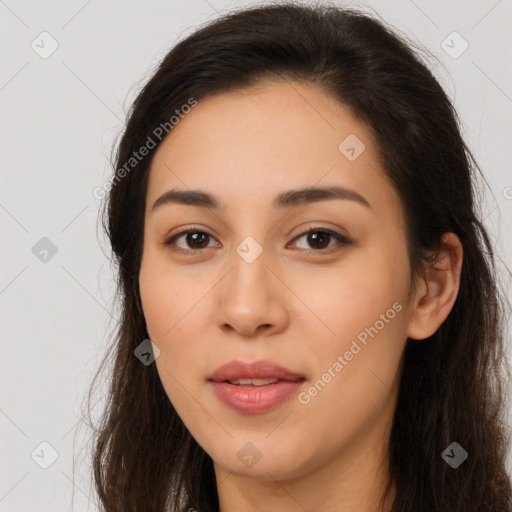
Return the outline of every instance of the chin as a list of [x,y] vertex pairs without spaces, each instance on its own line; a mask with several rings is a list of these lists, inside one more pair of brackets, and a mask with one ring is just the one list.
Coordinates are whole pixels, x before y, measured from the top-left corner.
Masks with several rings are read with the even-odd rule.
[[[308,461],[297,459],[297,455],[303,447],[299,446],[284,446],[282,442],[278,443],[274,446],[264,440],[251,442],[245,439],[240,441],[235,441],[228,447],[219,449],[219,457],[215,458],[216,454],[212,452],[215,465],[235,474],[253,477],[265,480],[286,480],[300,475]],[[229,453],[233,453],[232,457],[225,457]]]

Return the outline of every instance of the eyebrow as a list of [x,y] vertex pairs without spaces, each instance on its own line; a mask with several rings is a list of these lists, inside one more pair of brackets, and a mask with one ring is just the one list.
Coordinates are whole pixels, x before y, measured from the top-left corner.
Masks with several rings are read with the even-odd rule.
[[[272,206],[277,209],[302,205],[320,201],[336,199],[351,200],[371,209],[371,205],[365,198],[355,191],[341,186],[332,186],[323,188],[311,187],[293,190],[289,190],[279,194],[273,201]],[[166,204],[170,204],[174,203],[216,209],[225,208],[225,204],[221,202],[219,198],[207,192],[199,190],[177,190],[173,189],[166,192],[157,199],[152,207],[152,211]]]

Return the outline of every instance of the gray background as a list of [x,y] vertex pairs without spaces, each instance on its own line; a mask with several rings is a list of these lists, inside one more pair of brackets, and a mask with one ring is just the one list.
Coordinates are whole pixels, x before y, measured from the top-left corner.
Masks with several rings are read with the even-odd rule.
[[[65,511],[96,510],[89,498],[91,493],[88,429],[82,421],[84,396],[106,348],[116,312],[112,302],[114,287],[106,241],[96,223],[100,202],[92,193],[110,177],[109,156],[112,143],[123,126],[124,117],[141,84],[172,45],[202,23],[235,6],[255,3],[215,0],[131,2],[67,1],[0,1],[1,67],[0,83],[1,155],[0,222],[3,238],[0,281],[0,314],[3,336],[0,369],[0,511]],[[486,200],[481,202],[485,220],[496,242],[501,270],[512,262],[512,176],[509,157],[512,127],[511,0],[452,1],[388,0],[351,3],[371,12],[369,5],[404,34],[430,49],[440,62],[430,64],[455,104],[464,127],[464,135],[486,175],[490,189],[481,188]],[[48,442],[59,456],[46,470],[39,466],[52,462],[52,449],[39,443]],[[44,59],[40,53],[51,49],[52,39],[58,42],[58,49]],[[101,412],[103,392],[92,401],[99,404],[92,411]],[[503,274],[502,281],[510,296],[510,279]],[[72,487],[76,493],[73,508],[71,502]]]

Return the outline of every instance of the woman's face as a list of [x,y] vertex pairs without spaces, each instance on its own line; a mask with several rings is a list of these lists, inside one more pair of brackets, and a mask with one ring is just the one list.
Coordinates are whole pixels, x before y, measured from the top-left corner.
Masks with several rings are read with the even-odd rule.
[[[154,155],[148,185],[143,256],[140,273],[140,292],[148,330],[160,353],[155,362],[166,394],[191,434],[219,467],[233,473],[280,479],[297,477],[319,468],[346,467],[363,453],[380,455],[389,436],[398,387],[400,363],[412,314],[412,303],[407,299],[410,286],[404,217],[397,193],[386,179],[370,132],[349,111],[316,86],[289,82],[264,82],[258,87],[203,98],[173,129]],[[250,363],[268,361],[289,370],[290,375],[272,374],[273,367],[264,364],[260,373],[245,373],[281,379],[273,384],[241,385],[210,381],[219,367],[231,362]],[[190,194],[195,190],[213,197],[217,207],[200,198],[157,200],[170,191]],[[338,193],[296,193],[301,189],[332,189],[339,186]],[[238,375],[234,373],[217,375],[219,381]]]

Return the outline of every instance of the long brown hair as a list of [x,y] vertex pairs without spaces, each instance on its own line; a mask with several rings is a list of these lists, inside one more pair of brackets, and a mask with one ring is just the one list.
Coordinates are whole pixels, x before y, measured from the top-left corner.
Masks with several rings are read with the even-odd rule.
[[[464,254],[459,294],[449,316],[434,335],[424,341],[407,340],[398,399],[390,441],[390,475],[397,489],[392,512],[510,512],[512,508],[511,483],[505,468],[509,439],[504,425],[505,383],[511,379],[504,352],[505,294],[500,290],[496,276],[494,251],[480,214],[475,184],[481,171],[462,138],[456,112],[445,92],[408,40],[377,19],[356,10],[328,5],[311,6],[286,3],[242,9],[229,13],[201,27],[172,48],[135,99],[113,159],[114,174],[103,214],[103,225],[111,245],[118,275],[118,293],[121,315],[112,344],[90,390],[89,399],[100,371],[108,363],[109,387],[103,416],[94,431],[93,476],[103,512],[156,512],[194,509],[200,512],[217,512],[219,505],[212,459],[196,442],[178,416],[164,390],[154,364],[145,366],[133,353],[137,346],[147,337],[138,284],[143,243],[145,199],[152,156],[162,141],[160,126],[172,135],[169,119],[192,100],[198,101],[210,94],[250,86],[266,78],[314,82],[352,111],[374,134],[385,173],[400,195],[407,222],[407,235],[412,276],[418,275],[445,232],[454,232],[462,242]],[[442,453],[453,442],[459,443],[469,455],[466,461],[455,470],[443,460]],[[141,147],[152,145],[148,155],[134,163],[130,160]]]

